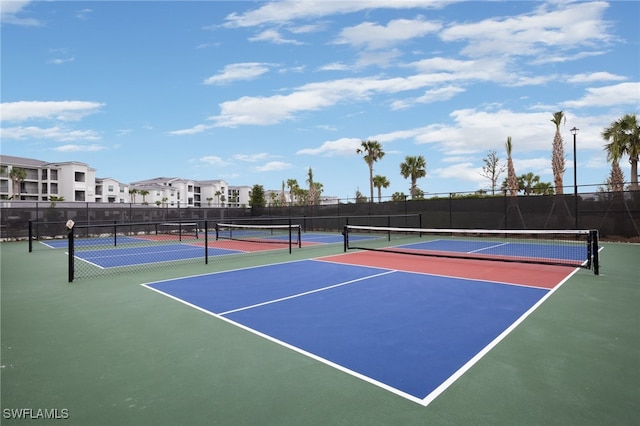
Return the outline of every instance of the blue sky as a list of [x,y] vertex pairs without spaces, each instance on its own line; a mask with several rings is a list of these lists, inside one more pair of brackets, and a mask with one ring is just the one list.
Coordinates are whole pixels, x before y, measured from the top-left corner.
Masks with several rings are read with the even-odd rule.
[[[555,128],[551,120],[554,111],[564,110],[567,122],[562,127],[566,159],[565,186],[573,186],[573,126],[577,128],[578,184],[602,184],[610,173],[599,132],[622,115],[640,111],[640,1],[461,2],[457,1],[287,1],[276,2],[186,1],[2,1],[2,129],[2,154],[52,161],[82,161],[97,169],[97,177],[112,177],[124,183],[163,176],[201,180],[224,179],[231,185],[263,185],[265,189],[279,189],[283,180],[296,179],[304,188],[309,167],[326,194],[351,199],[357,190],[369,195],[368,167],[356,150],[362,140],[378,140],[387,154],[375,164],[374,173],[386,176],[391,184],[382,194],[409,193],[410,182],[399,174],[405,156],[425,156],[428,174],[417,183],[426,194],[471,191],[490,187],[490,181],[481,176],[482,160],[492,148],[506,161],[505,141],[511,135],[516,174],[531,172],[552,183],[551,149]],[[628,162],[621,162],[626,180],[630,179]]]

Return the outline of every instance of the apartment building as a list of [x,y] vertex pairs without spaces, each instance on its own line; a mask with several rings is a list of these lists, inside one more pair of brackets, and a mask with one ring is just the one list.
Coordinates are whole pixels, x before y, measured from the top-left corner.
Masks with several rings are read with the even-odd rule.
[[173,177],[159,177],[125,184],[113,178],[96,178],[96,170],[84,163],[72,161],[68,162],[52,163],[28,158],[0,155],[0,199],[9,200],[50,201],[52,196],[59,201],[71,201],[105,203],[130,203],[174,207],[249,207],[251,186],[229,186],[225,180],[205,180],[199,181]]
[[84,163],[71,161],[72,162],[50,163],[34,159],[0,155],[0,199],[6,199],[36,201],[48,201],[52,197],[69,201],[95,202],[96,181],[95,170]]
[[120,182],[112,178],[96,178],[95,202],[100,203],[121,203],[138,202],[129,191],[129,185]]

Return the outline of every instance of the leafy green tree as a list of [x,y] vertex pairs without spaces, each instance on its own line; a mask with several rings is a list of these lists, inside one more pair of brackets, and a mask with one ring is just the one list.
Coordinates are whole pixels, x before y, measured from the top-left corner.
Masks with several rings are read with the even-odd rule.
[[636,114],[627,114],[612,123],[609,127],[605,128],[601,134],[602,138],[608,142],[605,146],[607,154],[607,161],[612,163],[617,162],[625,155],[629,155],[629,161],[631,165],[631,180],[630,189],[634,191],[638,191],[638,162],[640,154],[640,128]]
[[373,202],[374,193],[373,170],[373,164],[384,157],[385,153],[382,148],[382,146],[379,142],[367,140],[368,141],[361,141],[361,147],[356,150],[356,153],[360,154],[364,154],[363,159],[367,163],[369,170],[370,196],[370,201]]
[[358,203],[367,203],[368,201],[367,197],[365,196],[357,189],[355,195],[355,202]]
[[401,174],[405,179],[410,178],[411,182],[410,193],[412,199],[416,199],[421,193],[423,195],[422,191],[417,187],[417,179],[421,178],[426,176],[426,159],[421,155],[419,156],[406,156],[404,162],[400,164],[400,170]]
[[266,206],[266,201],[264,187],[261,185],[255,184],[250,191],[250,195],[249,204],[251,208],[262,208]]
[[560,128],[563,122],[566,121],[563,111],[559,111],[555,113],[554,112],[552,121],[556,128],[552,146],[552,170],[557,194],[563,194],[563,177],[565,169],[564,143],[561,135]]
[[401,201],[405,201],[407,198],[406,194],[405,194],[402,192],[394,192],[392,195],[392,201],[397,201],[395,202]]

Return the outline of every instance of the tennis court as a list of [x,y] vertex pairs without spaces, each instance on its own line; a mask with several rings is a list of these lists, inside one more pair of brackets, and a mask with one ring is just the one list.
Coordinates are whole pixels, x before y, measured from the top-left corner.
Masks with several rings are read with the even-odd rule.
[[[564,265],[493,261],[464,257],[497,248],[494,242],[479,247],[474,239],[456,239],[464,248],[449,237],[402,236],[389,242],[388,235],[351,234],[346,252],[342,233],[303,234],[305,245],[290,252],[265,243],[266,250],[212,258],[209,263],[176,264],[170,268],[147,268],[67,282],[66,241],[52,241],[63,249],[26,251],[26,242],[2,243],[2,357],[3,409],[68,410],[66,424],[243,425],[398,425],[540,424],[585,425],[636,424],[640,417],[640,335],[640,291],[638,287],[640,245],[602,243],[600,276],[587,269],[588,245],[570,243],[557,254],[540,239],[532,242],[525,256],[559,257]],[[127,244],[114,248],[110,239],[102,245],[88,244],[74,254],[109,269],[109,261],[86,258],[90,252],[137,258],[157,256],[126,252]],[[204,252],[202,237],[196,240],[143,242],[138,248],[160,247],[160,253],[188,246]],[[521,241],[490,255],[497,257],[523,257]],[[2,424],[23,424],[25,419],[4,418]],[[222,241],[228,245],[255,244],[248,241]],[[432,257],[433,252],[448,252],[452,257]]]
[[[572,273],[574,269],[558,267],[532,268],[522,280],[512,273],[514,266],[501,265],[493,270],[494,281],[429,274],[432,261],[413,262],[404,255],[381,255],[387,258],[387,268],[376,267],[381,263],[380,254],[359,253],[243,269],[146,284],[149,288],[246,329],[425,406],[450,382],[493,345],[511,328]],[[466,276],[473,276],[478,265],[457,261],[456,269],[466,270]],[[452,267],[456,261],[448,260]]]

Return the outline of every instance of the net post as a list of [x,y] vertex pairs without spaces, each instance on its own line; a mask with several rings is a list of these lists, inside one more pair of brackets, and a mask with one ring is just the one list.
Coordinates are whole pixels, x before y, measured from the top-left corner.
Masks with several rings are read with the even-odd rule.
[[33,250],[32,239],[33,241],[33,231],[32,220],[29,220],[28,225],[28,241],[29,239],[28,246],[28,250],[30,254]]
[[204,233],[204,239],[205,257],[205,264],[209,265],[208,264],[208,221],[205,220],[204,223],[205,232]]
[[291,223],[291,219],[289,216],[288,223],[289,241],[289,254],[293,253],[292,252],[292,234]]
[[216,241],[219,240],[219,223],[216,223],[215,226],[215,239]]
[[114,221],[113,231],[114,237],[114,247],[117,246],[117,221]]
[[298,239],[298,248],[301,248],[302,246],[301,236],[302,232],[301,226],[299,226],[297,227]]
[[598,236],[598,230],[591,230],[590,233],[591,237],[592,251],[592,257],[593,259],[592,263],[594,272],[595,275],[599,275],[599,267]]
[[183,241],[182,240],[182,222],[178,222],[178,228],[179,238],[179,242]]
[[68,230],[68,282],[70,283],[74,281],[74,250],[75,246],[74,237],[74,231],[73,227]]
[[342,235],[343,233],[343,238],[344,252],[347,252],[348,250],[348,225],[344,225]]

